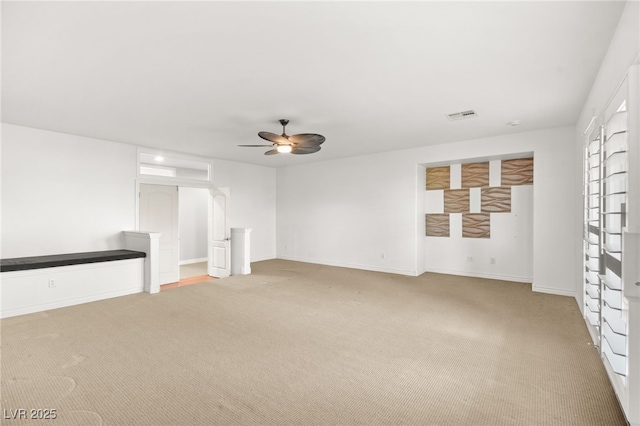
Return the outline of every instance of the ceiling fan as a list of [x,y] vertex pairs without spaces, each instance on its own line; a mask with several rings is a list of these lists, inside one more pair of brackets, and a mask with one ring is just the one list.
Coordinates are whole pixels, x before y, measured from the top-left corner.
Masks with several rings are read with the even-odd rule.
[[262,131],[258,133],[259,137],[270,142],[270,145],[237,145],[241,147],[269,147],[274,148],[264,153],[267,155],[273,155],[281,153],[302,154],[311,154],[317,152],[321,149],[320,145],[327,139],[323,136],[318,134],[309,133],[305,133],[293,135],[286,135],[285,128],[290,121],[286,119],[282,119],[278,121],[283,127],[283,131],[282,135]]

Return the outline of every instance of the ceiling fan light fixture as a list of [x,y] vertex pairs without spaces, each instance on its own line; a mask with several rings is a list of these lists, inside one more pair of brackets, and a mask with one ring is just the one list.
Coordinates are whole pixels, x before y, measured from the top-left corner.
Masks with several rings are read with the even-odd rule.
[[279,153],[290,153],[292,150],[292,146],[290,145],[278,145],[277,148],[276,148]]
[[321,150],[320,145],[325,142],[326,138],[320,134],[310,133],[304,133],[287,136],[285,129],[290,120],[281,119],[280,122],[283,128],[281,135],[264,131],[257,132],[260,138],[270,142],[270,145],[261,145],[251,144],[237,145],[241,147],[270,147],[271,149],[265,152],[265,155],[273,155],[281,153],[289,153],[298,155],[307,154],[312,154]]

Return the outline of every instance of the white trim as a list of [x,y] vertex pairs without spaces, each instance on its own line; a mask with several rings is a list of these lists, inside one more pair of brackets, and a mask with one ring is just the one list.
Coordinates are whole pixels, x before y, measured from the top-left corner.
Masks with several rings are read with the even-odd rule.
[[591,119],[590,121],[583,132],[583,136],[585,136],[591,132],[592,127],[594,124],[597,118],[597,117],[595,114]]
[[450,270],[434,268],[426,268],[424,272],[436,273],[443,274],[470,277],[482,278],[506,281],[526,283],[532,283],[532,277],[527,277],[504,275],[496,274],[480,273],[464,271]]
[[[586,316],[583,316],[584,321],[588,331],[591,337],[594,347],[599,347],[599,335],[595,327],[596,326],[591,325],[588,320]],[[598,350],[597,348],[598,352],[599,354],[599,348]]]
[[565,296],[576,298],[576,294],[575,291],[562,289],[552,288],[548,287],[538,286],[534,283],[531,289],[535,292],[550,294]]
[[[189,186],[194,185],[196,186],[204,184],[213,185],[213,159],[207,157],[188,154],[172,151],[145,147],[136,145],[136,178],[143,183],[176,186]],[[140,168],[141,164],[140,157],[143,154],[157,155],[182,160],[186,160],[206,164],[208,169],[208,179],[179,178],[168,176],[164,176],[144,175],[140,174]]]
[[[626,419],[627,415],[626,404],[623,402],[627,400],[628,393],[628,389],[622,381],[621,377],[614,371],[606,356],[603,353],[600,357],[603,364],[605,368],[606,372],[611,384],[614,389],[614,392],[619,403],[622,407]],[[629,379],[627,376],[627,381]]]
[[159,240],[162,234],[158,233],[135,231],[123,231],[125,243],[125,247],[132,250],[141,251],[145,252],[146,256],[144,263],[144,291],[151,294],[159,293],[160,289],[159,266]]
[[207,262],[209,258],[205,257],[204,258],[200,258],[184,260],[179,261],[179,264],[180,266],[185,265],[199,263]]
[[374,266],[332,261],[317,259],[304,258],[300,257],[283,255],[277,255],[277,259],[289,260],[322,265],[348,268],[378,272],[388,273],[409,276],[416,276],[416,271],[411,271],[389,268],[383,268]]
[[82,304],[112,298],[134,294],[143,293],[143,289],[136,287],[112,292],[102,293],[94,295],[81,297],[55,302],[48,303],[20,308],[10,309],[6,309],[2,311],[0,318],[5,318],[39,312]]
[[[640,74],[640,65],[634,65],[630,69],[627,75],[627,85],[628,95],[626,100],[627,104],[628,134],[627,145],[628,152],[627,155],[627,176],[628,182],[637,182],[640,177],[640,119],[637,114],[640,109]],[[627,193],[627,211],[636,213],[627,215],[627,222],[624,228],[626,232],[640,233],[640,188],[636,185],[628,184]]]
[[[217,187],[210,181],[192,181],[176,180],[171,183],[169,178],[163,181],[142,176],[135,179],[135,192],[134,196],[135,212],[134,220],[136,229],[139,229],[140,223],[140,185],[145,184],[168,186],[175,186],[179,189],[180,187],[199,188],[205,188],[209,191],[208,198],[209,196],[207,211],[207,244],[208,256],[207,258],[208,268],[209,273],[211,269],[211,263],[210,261],[212,248],[211,243],[213,232],[213,204],[214,192],[223,192],[227,198],[227,205],[230,205],[230,189],[227,187]],[[230,209],[225,218],[228,224],[230,222]],[[230,263],[228,260],[227,264],[230,268]],[[213,162],[210,166],[213,167]]]
[[264,261],[277,259],[279,257],[263,257],[261,258],[251,259],[250,263],[260,262]]
[[208,181],[199,181],[165,177],[164,178],[156,177],[146,175],[142,175],[136,178],[137,188],[142,184],[169,186],[185,187],[194,188],[204,188],[206,189],[215,188],[215,186],[212,182]]
[[[532,283],[532,278],[528,277],[510,276],[504,275],[477,273],[429,268],[422,268],[418,271],[412,271],[389,268],[335,261],[331,261],[320,259],[315,259],[284,255],[277,255],[277,259],[296,261],[331,266],[343,267],[348,268],[371,271],[395,274],[407,276],[418,276],[427,272],[461,276],[491,279],[505,281],[528,283]],[[534,290],[553,294],[572,295],[574,293],[562,293],[558,290],[554,289],[544,289],[542,290]]]

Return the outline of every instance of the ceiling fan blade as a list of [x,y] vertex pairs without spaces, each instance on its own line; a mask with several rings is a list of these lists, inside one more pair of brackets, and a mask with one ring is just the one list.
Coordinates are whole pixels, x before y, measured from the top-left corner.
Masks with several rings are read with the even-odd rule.
[[263,145],[236,145],[239,147],[270,147],[274,145],[261,144]]
[[297,155],[304,154],[311,154],[320,151],[321,147],[319,146],[297,146],[292,149],[291,154],[299,154]]
[[276,150],[278,149],[274,149],[267,151],[263,154],[266,155],[274,155],[280,153]]
[[262,131],[258,133],[259,137],[268,141],[279,144],[290,144],[289,140],[284,137],[283,136],[268,132],[264,132]]
[[289,140],[295,144],[307,147],[312,146],[316,146],[321,144],[327,139],[323,136],[318,134],[313,134],[303,133],[305,134],[300,134],[289,136]]

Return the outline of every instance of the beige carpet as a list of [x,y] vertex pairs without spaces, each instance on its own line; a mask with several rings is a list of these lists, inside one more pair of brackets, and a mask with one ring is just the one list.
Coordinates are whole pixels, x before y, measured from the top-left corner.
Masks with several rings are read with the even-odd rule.
[[178,288],[155,295],[141,294],[2,320],[2,409],[56,409],[58,420],[35,421],[2,420],[5,425],[197,425],[236,424],[367,425],[624,425],[623,416],[573,298],[533,293],[527,284],[429,274],[416,278],[277,260],[252,263],[252,274]]

